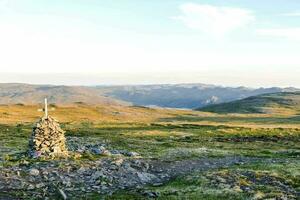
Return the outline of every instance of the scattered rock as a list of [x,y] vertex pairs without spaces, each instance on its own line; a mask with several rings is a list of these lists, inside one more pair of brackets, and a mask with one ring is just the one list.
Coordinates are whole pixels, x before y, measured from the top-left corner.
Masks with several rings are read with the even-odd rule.
[[44,187],[46,185],[43,183],[38,183],[40,184],[36,184],[35,187],[36,188],[38,189]]
[[141,155],[136,152],[128,152],[127,155],[131,157],[139,157]]
[[107,150],[105,150],[102,154],[102,155],[107,156],[111,156],[111,152]]
[[38,169],[32,168],[34,169],[30,169],[29,174],[33,176],[38,176],[40,172],[39,171]]
[[143,195],[149,198],[155,198],[159,197],[159,193],[158,192],[146,191],[148,192],[144,192]]
[[149,173],[143,172],[137,172],[137,174],[139,178],[141,181],[141,182],[146,183],[151,182],[151,180],[157,178],[155,175]]
[[27,188],[29,190],[31,190],[35,189],[34,185],[30,184],[29,184]]
[[85,172],[86,170],[86,168],[85,167],[81,167],[76,171],[80,174],[81,174]]
[[93,174],[92,174],[91,178],[94,180],[100,179],[99,178],[104,176],[103,172],[101,171],[97,171]]
[[106,151],[105,147],[102,146],[98,148],[96,147],[91,148],[91,152],[97,155],[101,155],[102,154]]
[[22,160],[20,163],[20,164],[25,165],[29,165],[29,162],[25,160]]
[[111,163],[114,164],[118,166],[121,166],[123,164],[124,160],[125,159],[120,158],[116,160]]

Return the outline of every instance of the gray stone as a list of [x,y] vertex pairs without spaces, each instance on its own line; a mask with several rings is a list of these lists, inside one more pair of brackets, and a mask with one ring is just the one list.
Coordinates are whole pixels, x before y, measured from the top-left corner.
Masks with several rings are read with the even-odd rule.
[[150,198],[155,198],[159,197],[159,193],[158,192],[146,191],[148,192],[144,192],[144,196],[146,196]]
[[29,174],[33,176],[38,176],[40,172],[39,171],[38,169],[32,168],[31,170],[30,168]]
[[99,178],[104,176],[103,172],[99,171],[97,171],[93,174],[92,174],[91,178],[94,180],[100,179]]
[[46,185],[43,183],[39,183],[38,185],[37,183],[35,187],[38,189],[44,187]]
[[94,154],[99,155],[103,154],[103,153],[106,149],[103,147],[98,147],[100,148],[94,147],[92,149],[91,147],[91,152]]
[[137,174],[139,178],[141,181],[141,182],[146,183],[151,182],[151,180],[158,178],[154,175],[149,173],[143,172],[137,172]]
[[141,155],[136,152],[128,152],[127,155],[131,157],[137,157]]

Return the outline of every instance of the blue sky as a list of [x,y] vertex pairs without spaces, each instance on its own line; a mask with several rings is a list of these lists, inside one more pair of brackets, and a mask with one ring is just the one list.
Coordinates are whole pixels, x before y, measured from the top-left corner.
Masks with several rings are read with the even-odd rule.
[[189,1],[181,0],[78,0],[0,0],[0,79],[6,82],[20,82],[66,84],[118,84],[198,82],[220,84],[236,86],[243,85],[256,87],[263,86],[293,86],[300,87],[300,81],[297,75],[300,73],[300,0],[294,0],[193,0]]

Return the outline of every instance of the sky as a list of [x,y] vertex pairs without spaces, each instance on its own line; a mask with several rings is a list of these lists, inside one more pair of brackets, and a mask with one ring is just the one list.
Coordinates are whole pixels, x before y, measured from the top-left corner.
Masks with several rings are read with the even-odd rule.
[[90,85],[113,84],[146,84],[169,83],[204,83],[233,86],[266,87],[274,86],[287,87],[300,87],[300,0],[185,0],[68,0],[0,0],[0,82],[22,82],[40,84]]

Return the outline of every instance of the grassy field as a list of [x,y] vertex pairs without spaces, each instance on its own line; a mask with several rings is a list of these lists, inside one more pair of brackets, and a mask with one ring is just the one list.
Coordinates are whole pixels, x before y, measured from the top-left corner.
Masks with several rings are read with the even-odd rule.
[[[254,199],[281,198],[294,199],[299,198],[300,186],[300,116],[292,115],[242,114],[216,114],[185,110],[153,109],[138,107],[93,107],[80,104],[61,107],[55,105],[55,110],[49,111],[51,115],[60,120],[68,138],[74,137],[79,138],[88,138],[92,141],[103,141],[112,149],[119,149],[137,152],[146,160],[156,161],[169,163],[201,159],[219,158],[242,157],[254,159],[253,162],[231,166],[222,165],[214,169],[182,174],[163,184],[158,186],[149,185],[139,189],[133,188],[129,190],[120,190],[103,198],[112,199],[143,199],[152,197],[144,194],[153,194],[156,199]],[[1,160],[0,165],[12,164],[9,158],[19,153],[26,152],[33,124],[42,113],[38,112],[38,106],[10,105],[12,106],[0,106],[0,154]],[[83,158],[93,160],[93,155]],[[91,195],[89,199],[97,199]]]
[[300,92],[283,92],[284,93],[261,94],[263,95],[254,96],[243,99],[230,102],[213,105],[208,106],[200,109],[199,110],[218,113],[264,113],[281,114],[286,115],[299,114],[300,110]]

